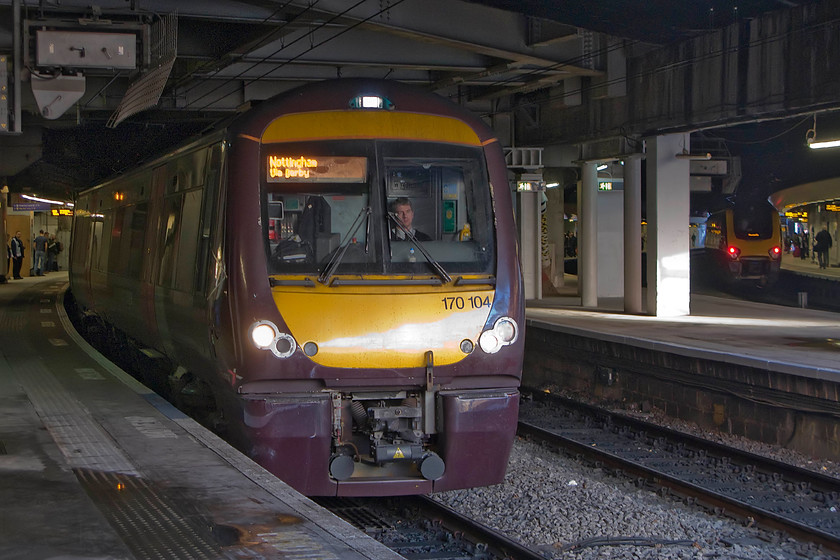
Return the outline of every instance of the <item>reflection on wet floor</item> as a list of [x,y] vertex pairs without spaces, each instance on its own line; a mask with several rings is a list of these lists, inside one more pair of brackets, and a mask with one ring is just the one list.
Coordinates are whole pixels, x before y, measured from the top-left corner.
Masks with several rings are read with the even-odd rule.
[[787,346],[804,347],[828,350],[835,350],[840,351],[840,339],[828,338],[794,338],[792,342],[785,343]]

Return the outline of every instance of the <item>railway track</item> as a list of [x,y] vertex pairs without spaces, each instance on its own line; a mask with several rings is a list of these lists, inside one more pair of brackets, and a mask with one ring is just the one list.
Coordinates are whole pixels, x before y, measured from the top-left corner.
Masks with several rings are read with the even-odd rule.
[[840,480],[737,449],[580,403],[535,391],[532,404],[520,409],[519,434],[557,448],[570,451],[638,478],[640,483],[651,483],[691,498],[716,510],[740,517],[770,529],[783,531],[800,540],[814,543],[834,555],[840,555]]
[[396,498],[319,498],[315,501],[398,553],[413,560],[545,560],[545,556],[528,548],[432,499],[421,496],[407,496]]

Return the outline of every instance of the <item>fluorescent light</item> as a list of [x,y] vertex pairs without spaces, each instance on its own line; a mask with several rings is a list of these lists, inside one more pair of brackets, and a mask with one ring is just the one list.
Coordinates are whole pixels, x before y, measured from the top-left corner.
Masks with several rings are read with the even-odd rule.
[[695,160],[710,160],[712,156],[711,157],[711,153],[699,154],[691,154],[685,151],[681,153],[675,154],[676,159]]
[[602,171],[608,168],[608,164],[600,164],[602,165],[598,165],[596,168],[597,171]]
[[809,148],[814,149],[820,149],[827,148],[840,147],[840,140],[832,140],[834,141],[812,142],[808,143]]
[[58,201],[41,198],[24,194],[21,195],[22,198],[38,202],[41,202],[49,204],[62,205],[66,204],[62,201]]

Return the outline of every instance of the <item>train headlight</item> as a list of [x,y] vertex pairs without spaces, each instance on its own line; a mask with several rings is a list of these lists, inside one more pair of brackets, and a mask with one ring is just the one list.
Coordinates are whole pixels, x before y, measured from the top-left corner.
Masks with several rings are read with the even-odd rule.
[[512,318],[506,317],[502,317],[496,321],[492,329],[483,332],[479,338],[479,345],[484,352],[490,354],[496,353],[503,347],[511,344],[516,341],[518,334],[518,325]]
[[251,340],[256,347],[262,350],[269,350],[276,356],[280,358],[286,358],[292,355],[296,349],[297,345],[293,337],[287,333],[281,333],[276,326],[270,321],[263,320],[252,324],[249,330]]
[[273,323],[266,321],[260,321],[252,325],[250,329],[250,335],[253,342],[258,349],[266,349],[270,348],[278,334],[277,328]]

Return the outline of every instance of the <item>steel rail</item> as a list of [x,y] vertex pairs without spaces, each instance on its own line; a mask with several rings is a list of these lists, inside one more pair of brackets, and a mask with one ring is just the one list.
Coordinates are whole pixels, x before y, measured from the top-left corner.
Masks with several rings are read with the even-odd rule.
[[486,544],[490,552],[509,560],[545,560],[545,556],[535,551],[495,530],[480,523],[469,517],[463,515],[453,509],[426,496],[413,496],[413,501],[425,516],[435,519],[439,519],[443,526],[450,530],[461,532],[474,542]]

